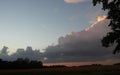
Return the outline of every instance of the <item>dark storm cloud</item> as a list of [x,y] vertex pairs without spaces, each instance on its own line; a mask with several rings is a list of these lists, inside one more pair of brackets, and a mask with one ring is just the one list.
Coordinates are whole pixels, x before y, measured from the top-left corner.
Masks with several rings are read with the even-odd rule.
[[105,20],[105,16],[100,16],[102,17],[98,17],[98,20],[88,28],[82,31],[78,32],[72,32],[63,37],[60,37],[58,40],[58,44],[54,46],[49,46],[46,48],[46,52],[44,53],[44,57],[45,57],[48,59],[44,62],[63,62],[67,61],[65,62],[78,61],[76,62],[81,61],[96,61],[109,59],[120,58],[120,56],[115,55],[117,56],[112,55],[112,50],[113,50],[112,46],[111,48],[106,48],[102,47],[101,42],[102,37],[105,36],[108,31],[110,31],[110,28],[108,28],[109,21],[107,20]]

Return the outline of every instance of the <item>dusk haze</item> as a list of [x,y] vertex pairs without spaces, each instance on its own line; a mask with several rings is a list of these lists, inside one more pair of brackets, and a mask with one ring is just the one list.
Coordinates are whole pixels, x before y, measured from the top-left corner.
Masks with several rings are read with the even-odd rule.
[[105,11],[101,9],[102,5],[100,4],[93,6],[92,0],[0,0],[0,59],[4,60],[5,61],[14,61],[20,58],[26,59],[27,57],[29,60],[33,60],[42,61],[36,63],[40,63],[42,62],[44,66],[57,65],[76,66],[87,65],[96,64],[111,65],[116,63],[120,63],[120,57],[119,53],[114,55],[112,53],[114,49],[116,44],[114,46],[108,47],[107,48],[102,46],[101,40],[102,40],[104,36],[106,36],[108,32],[112,31],[110,26],[108,26],[110,22],[110,19],[107,19],[107,15],[108,11],[106,9]]

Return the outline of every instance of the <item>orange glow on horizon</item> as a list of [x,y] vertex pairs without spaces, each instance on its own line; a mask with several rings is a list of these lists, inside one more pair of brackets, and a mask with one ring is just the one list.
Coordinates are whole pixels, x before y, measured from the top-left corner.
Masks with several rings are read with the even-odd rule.
[[85,65],[98,64],[107,65],[111,65],[115,63],[119,63],[120,59],[110,59],[108,60],[99,61],[87,62],[67,62],[53,63],[44,63],[45,66],[51,66],[56,65],[60,65],[73,66],[80,66]]

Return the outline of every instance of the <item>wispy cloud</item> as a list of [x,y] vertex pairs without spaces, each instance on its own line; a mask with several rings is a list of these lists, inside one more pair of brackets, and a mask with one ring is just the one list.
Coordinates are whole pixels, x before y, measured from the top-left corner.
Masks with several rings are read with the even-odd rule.
[[64,2],[69,3],[77,3],[89,1],[90,0],[64,0]]

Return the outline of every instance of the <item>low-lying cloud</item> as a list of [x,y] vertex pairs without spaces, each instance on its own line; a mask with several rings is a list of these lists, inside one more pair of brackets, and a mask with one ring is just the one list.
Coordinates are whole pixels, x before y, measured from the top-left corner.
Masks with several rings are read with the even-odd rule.
[[18,50],[14,53],[10,55],[8,55],[8,47],[4,46],[1,51],[0,54],[0,58],[4,60],[7,60],[12,61],[17,59],[18,58],[29,58],[31,60],[41,60],[42,58],[42,52],[41,54],[40,50],[33,50],[32,47],[27,47],[26,50],[21,48],[17,49]]

